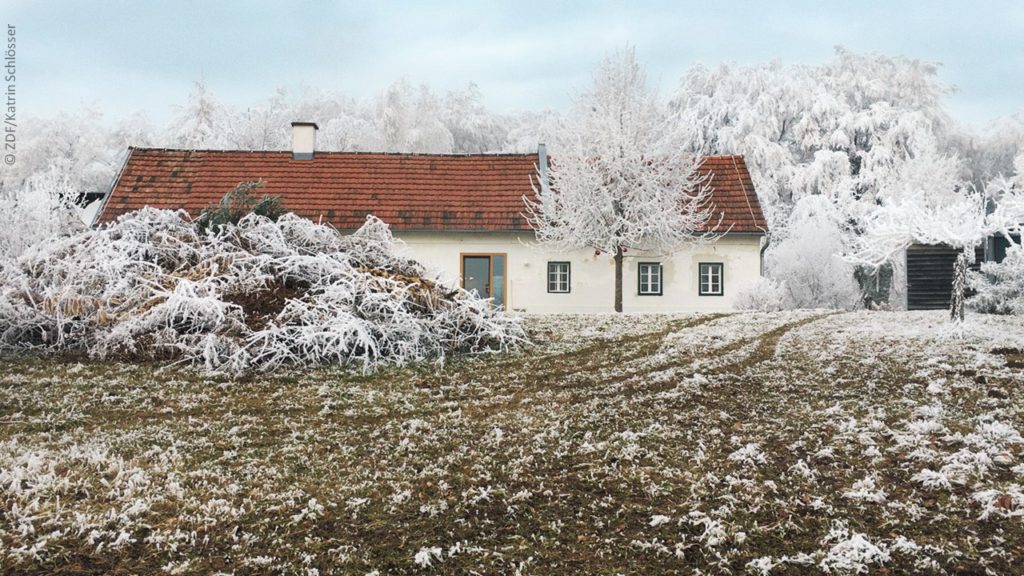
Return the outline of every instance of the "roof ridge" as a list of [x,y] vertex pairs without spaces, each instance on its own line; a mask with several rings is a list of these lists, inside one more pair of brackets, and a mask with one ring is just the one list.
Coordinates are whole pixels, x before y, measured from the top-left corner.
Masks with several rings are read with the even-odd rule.
[[[406,152],[356,151],[316,150],[315,154],[366,156],[370,155],[379,156],[408,156],[441,157],[536,157],[537,153],[490,152],[476,153],[430,153]],[[228,149],[183,148],[167,147],[128,146],[129,150],[171,152],[197,152],[215,154],[233,153],[238,154],[291,154],[292,150],[262,150]]]
[[[491,152],[469,153],[435,153],[411,152],[360,151],[317,150],[315,154],[366,156],[372,155],[379,156],[409,156],[454,158],[469,157],[537,157],[537,152]],[[136,146],[135,146],[129,146],[128,150],[171,152],[198,152],[216,154],[234,153],[239,154],[291,154],[290,150],[221,149]],[[719,159],[723,160],[738,159],[745,161],[745,156],[741,154],[712,154],[699,156],[701,162],[710,159]],[[558,156],[552,153],[552,157]]]

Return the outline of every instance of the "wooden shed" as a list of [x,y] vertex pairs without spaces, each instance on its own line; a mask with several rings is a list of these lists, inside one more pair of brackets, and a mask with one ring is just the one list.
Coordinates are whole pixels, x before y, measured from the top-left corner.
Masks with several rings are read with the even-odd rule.
[[[907,310],[929,310],[948,309],[950,305],[954,265],[960,250],[946,245],[932,245],[914,244],[906,249],[907,303]],[[975,262],[971,267],[976,270],[979,263],[984,260],[985,254],[983,246],[975,248]]]

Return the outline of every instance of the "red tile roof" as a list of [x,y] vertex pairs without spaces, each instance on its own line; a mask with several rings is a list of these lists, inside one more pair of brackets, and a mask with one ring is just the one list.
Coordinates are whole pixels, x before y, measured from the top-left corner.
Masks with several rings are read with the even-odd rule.
[[[184,208],[195,217],[242,181],[264,180],[260,194],[279,196],[283,207],[301,216],[328,223],[340,229],[357,229],[372,213],[398,230],[520,231],[531,230],[524,216],[523,195],[532,196],[531,179],[536,177],[537,154],[446,155],[318,152],[313,160],[293,160],[291,152],[241,151],[203,151],[133,148],[97,221],[104,224],[127,212],[147,206],[174,209]],[[706,157],[700,169],[709,175],[715,209],[724,212],[723,228],[731,226],[731,232],[761,232],[767,227],[748,172],[741,156]]]

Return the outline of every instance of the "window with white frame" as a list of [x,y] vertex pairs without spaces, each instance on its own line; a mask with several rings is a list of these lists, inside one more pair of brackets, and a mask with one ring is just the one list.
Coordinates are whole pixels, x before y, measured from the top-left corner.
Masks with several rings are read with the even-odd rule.
[[548,262],[547,277],[548,293],[570,293],[570,288],[571,267],[569,262]]
[[638,291],[639,295],[662,295],[663,289],[663,280],[662,267],[661,263],[655,262],[641,262],[638,266]]
[[699,268],[699,295],[723,295],[723,263],[700,263]]

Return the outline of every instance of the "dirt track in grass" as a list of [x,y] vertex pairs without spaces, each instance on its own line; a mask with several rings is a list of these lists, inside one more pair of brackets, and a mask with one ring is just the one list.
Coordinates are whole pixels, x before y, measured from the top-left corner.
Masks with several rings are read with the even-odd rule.
[[804,312],[671,316],[538,317],[526,319],[539,344],[525,351],[364,375],[332,369],[230,382],[153,367],[4,358],[0,388],[0,573],[373,573],[710,573],[802,574],[812,572],[1020,573],[1024,562],[1024,376],[1007,351],[1024,349],[1024,330],[1016,318],[975,316],[959,340],[948,334],[942,314]]

